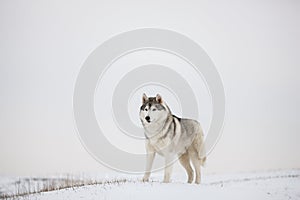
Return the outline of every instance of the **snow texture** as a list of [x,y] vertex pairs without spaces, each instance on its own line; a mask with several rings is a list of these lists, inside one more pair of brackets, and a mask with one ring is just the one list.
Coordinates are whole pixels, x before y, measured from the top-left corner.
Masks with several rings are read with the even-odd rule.
[[[284,170],[278,171],[247,173],[242,173],[222,175],[215,174],[209,175],[203,175],[202,184],[198,185],[185,183],[186,176],[174,174],[172,183],[161,183],[162,175],[155,174],[149,183],[140,182],[141,177],[128,175],[93,176],[94,179],[102,182],[101,184],[91,185],[40,193],[22,197],[19,199],[56,200],[71,200],[84,199],[88,200],[117,199],[167,199],[175,200],[180,199],[231,199],[229,200],[240,199],[246,200],[271,199],[283,200],[286,199],[300,199],[300,170]],[[30,178],[17,178],[1,177],[0,182],[0,194],[8,193],[14,190],[15,181],[28,181]],[[30,181],[45,181],[45,178],[35,178]],[[88,179],[89,175],[84,178]],[[38,183],[34,183],[33,186]]]

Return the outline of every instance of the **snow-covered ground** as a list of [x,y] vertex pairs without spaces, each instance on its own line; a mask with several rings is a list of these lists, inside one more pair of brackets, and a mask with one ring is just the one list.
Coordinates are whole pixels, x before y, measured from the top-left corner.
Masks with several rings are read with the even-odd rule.
[[[186,178],[183,174],[177,175],[173,175],[173,182],[168,184],[161,183],[162,174],[155,174],[149,183],[144,183],[140,181],[140,176],[125,175],[101,176],[96,176],[95,180],[102,181],[102,184],[92,185],[47,192],[43,192],[39,194],[32,194],[23,198],[28,199],[46,200],[55,199],[74,200],[81,199],[94,200],[109,199],[196,199],[242,199],[246,200],[251,199],[276,199],[280,200],[289,199],[300,199],[300,170],[282,170],[278,171],[263,172],[249,173],[244,173],[221,175],[216,174],[210,175],[203,175],[202,181],[202,185],[188,184],[184,182]],[[14,178],[2,177],[0,180],[0,194],[8,193],[15,190],[15,181],[29,181],[29,178]],[[30,180],[35,188],[38,181],[45,181],[48,179],[34,178]],[[63,179],[63,177],[50,177],[55,180]],[[87,175],[86,179],[89,179]]]

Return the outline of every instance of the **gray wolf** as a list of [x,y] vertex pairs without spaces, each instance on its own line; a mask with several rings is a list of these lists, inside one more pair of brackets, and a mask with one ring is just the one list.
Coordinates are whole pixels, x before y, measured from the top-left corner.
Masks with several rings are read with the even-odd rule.
[[[203,138],[203,132],[199,122],[195,121],[197,120],[180,118],[172,114],[168,106],[159,94],[154,97],[149,97],[145,94],[143,94],[142,101],[142,105],[140,108],[139,116],[144,128],[144,132],[146,139],[146,145],[145,143],[147,154],[145,175],[144,173],[143,181],[149,181],[152,166],[156,153],[157,153],[165,158],[165,165],[164,178],[163,182],[169,183],[172,170],[172,166],[176,158],[180,158],[178,159],[187,172],[188,178],[188,183],[192,183],[194,179],[194,170],[196,175],[195,183],[200,185],[201,179],[201,165],[203,166],[206,159],[206,156]],[[192,162],[194,169],[190,166]]]

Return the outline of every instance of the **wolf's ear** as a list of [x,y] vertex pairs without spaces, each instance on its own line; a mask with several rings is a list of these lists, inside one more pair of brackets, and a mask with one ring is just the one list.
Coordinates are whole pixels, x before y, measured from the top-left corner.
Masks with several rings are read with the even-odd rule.
[[163,101],[162,102],[162,98],[159,93],[158,95],[157,93],[156,97],[156,101],[161,104]]
[[143,105],[148,99],[147,95],[144,93],[143,94],[142,101]]

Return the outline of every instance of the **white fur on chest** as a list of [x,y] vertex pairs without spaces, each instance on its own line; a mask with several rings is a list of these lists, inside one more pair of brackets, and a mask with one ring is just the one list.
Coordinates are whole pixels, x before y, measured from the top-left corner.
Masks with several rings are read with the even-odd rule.
[[[176,119],[174,119],[176,129],[171,132],[169,130],[169,126],[171,126],[171,123],[163,129],[158,125],[154,125],[150,127],[145,128],[146,134],[148,138],[149,143],[155,152],[159,153],[159,154],[164,156],[171,153],[176,153],[177,148],[176,147],[181,134],[181,129],[179,121]],[[159,130],[161,131],[156,131]]]

